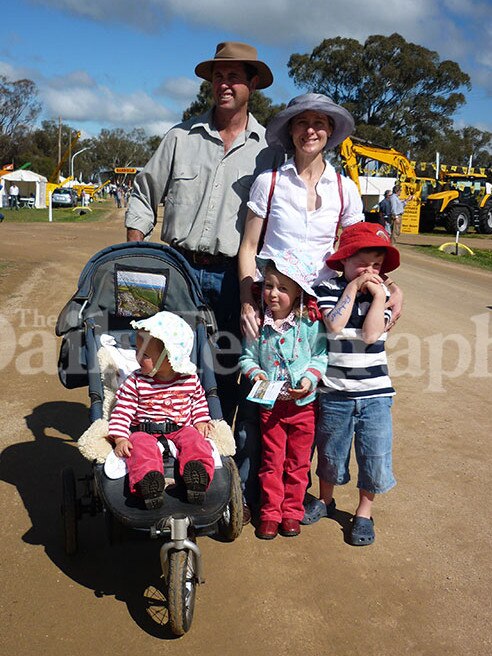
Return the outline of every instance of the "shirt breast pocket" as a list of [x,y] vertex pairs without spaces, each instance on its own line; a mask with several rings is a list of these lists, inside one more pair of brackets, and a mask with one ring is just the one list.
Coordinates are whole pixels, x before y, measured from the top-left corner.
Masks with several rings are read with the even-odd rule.
[[169,190],[167,196],[166,201],[174,205],[197,205],[201,195],[200,182],[200,165],[183,165],[176,167],[173,173]]

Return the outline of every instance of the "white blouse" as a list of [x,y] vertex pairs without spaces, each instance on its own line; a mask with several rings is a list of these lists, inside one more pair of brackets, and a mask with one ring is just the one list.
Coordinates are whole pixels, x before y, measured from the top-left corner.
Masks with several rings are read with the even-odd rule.
[[[316,284],[333,276],[334,272],[327,267],[325,262],[334,250],[335,233],[341,208],[341,204],[336,171],[330,163],[326,162],[325,169],[317,185],[317,192],[321,199],[321,206],[310,213],[307,209],[307,188],[297,172],[293,157],[278,169],[275,187],[263,245],[259,256],[266,259],[286,250],[295,249],[309,253],[318,263],[318,277]],[[342,228],[364,220],[362,201],[355,183],[348,178],[342,176],[343,210],[341,221]],[[254,182],[251,188],[248,206],[257,217],[265,218],[273,171],[268,170],[261,173]]]

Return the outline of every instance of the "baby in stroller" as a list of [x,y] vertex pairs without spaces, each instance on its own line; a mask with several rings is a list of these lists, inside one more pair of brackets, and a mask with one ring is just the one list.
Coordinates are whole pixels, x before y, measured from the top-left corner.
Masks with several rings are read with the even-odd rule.
[[176,447],[179,472],[185,484],[188,502],[203,505],[206,491],[214,475],[214,460],[210,443],[205,439],[209,432],[210,415],[204,390],[196,373],[196,367],[190,358],[194,337],[193,331],[185,321],[173,313],[164,311],[147,319],[131,322],[132,327],[137,329],[137,360],[141,368],[133,373],[122,383],[116,394],[116,403],[109,420],[109,438],[115,445],[115,455],[126,459],[128,472],[130,493],[143,497],[146,507],[152,509],[161,507],[165,483],[162,454],[157,443],[163,438],[173,442]]

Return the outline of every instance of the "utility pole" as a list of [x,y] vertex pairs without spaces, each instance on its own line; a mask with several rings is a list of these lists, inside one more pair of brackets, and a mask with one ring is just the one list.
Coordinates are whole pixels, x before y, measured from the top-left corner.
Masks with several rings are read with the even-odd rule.
[[[58,160],[56,161],[60,162],[61,158],[61,116],[59,116],[58,136]],[[57,183],[59,183],[59,174],[58,177]]]

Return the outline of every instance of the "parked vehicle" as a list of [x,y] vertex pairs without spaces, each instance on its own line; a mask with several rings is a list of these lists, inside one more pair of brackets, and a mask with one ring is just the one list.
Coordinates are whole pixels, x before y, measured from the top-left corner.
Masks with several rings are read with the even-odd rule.
[[77,192],[73,189],[66,187],[59,187],[54,190],[52,194],[52,207],[76,207],[78,200]]
[[470,227],[474,227],[477,232],[485,234],[492,234],[492,195],[486,191],[487,175],[479,173],[440,172],[440,180],[435,193],[430,193],[422,207],[421,214],[421,224],[428,230],[432,230],[438,225],[443,225],[449,234],[466,233]]

